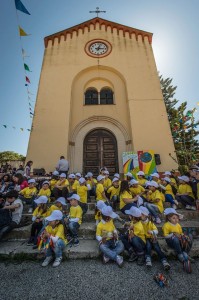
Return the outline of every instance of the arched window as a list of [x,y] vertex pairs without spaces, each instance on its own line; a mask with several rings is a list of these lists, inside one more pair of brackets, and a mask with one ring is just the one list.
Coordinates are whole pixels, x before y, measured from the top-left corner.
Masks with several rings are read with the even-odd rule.
[[85,93],[85,105],[97,105],[98,103],[98,91],[94,88],[89,88]]
[[109,88],[102,88],[100,92],[100,104],[113,104],[113,91]]

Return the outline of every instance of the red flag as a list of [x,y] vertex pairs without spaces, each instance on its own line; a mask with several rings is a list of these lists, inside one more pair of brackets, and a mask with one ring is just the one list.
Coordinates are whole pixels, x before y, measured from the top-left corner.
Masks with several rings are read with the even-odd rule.
[[28,77],[26,75],[25,79],[26,77],[26,82],[30,83],[30,81]]

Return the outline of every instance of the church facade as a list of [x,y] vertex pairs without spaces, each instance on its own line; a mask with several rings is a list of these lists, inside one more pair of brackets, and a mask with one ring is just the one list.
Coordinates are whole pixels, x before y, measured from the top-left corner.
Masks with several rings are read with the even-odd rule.
[[152,33],[147,32],[129,27],[96,17],[83,23],[49,36],[45,37],[45,50],[38,91],[33,122],[33,128],[30,137],[27,156],[27,160],[33,160],[35,168],[43,168],[47,171],[53,171],[60,155],[63,155],[70,161],[70,172],[83,172],[92,171],[97,175],[101,166],[106,166],[111,173],[118,172],[123,174],[122,153],[130,151],[152,150],[160,155],[161,163],[157,171],[163,171],[177,168],[177,164],[171,159],[170,154],[175,158],[175,151],[160,84],[152,48]]

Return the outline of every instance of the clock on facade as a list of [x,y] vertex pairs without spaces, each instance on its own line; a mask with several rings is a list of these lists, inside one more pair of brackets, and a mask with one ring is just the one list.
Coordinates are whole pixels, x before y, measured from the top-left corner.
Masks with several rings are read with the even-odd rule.
[[109,55],[112,50],[112,47],[110,43],[104,40],[100,39],[96,39],[88,42],[85,47],[85,52],[90,56],[95,57],[99,57],[101,58],[106,56]]

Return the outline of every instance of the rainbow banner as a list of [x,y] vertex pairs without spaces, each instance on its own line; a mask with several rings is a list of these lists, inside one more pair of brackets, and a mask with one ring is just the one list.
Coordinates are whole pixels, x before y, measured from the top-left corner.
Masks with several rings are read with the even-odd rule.
[[136,174],[138,171],[142,171],[146,174],[144,175],[149,175],[155,172],[157,172],[155,160],[154,151],[152,150],[142,150],[144,151],[132,152],[123,152],[122,158],[123,160],[123,164],[124,174],[125,174],[129,172],[136,178]]

